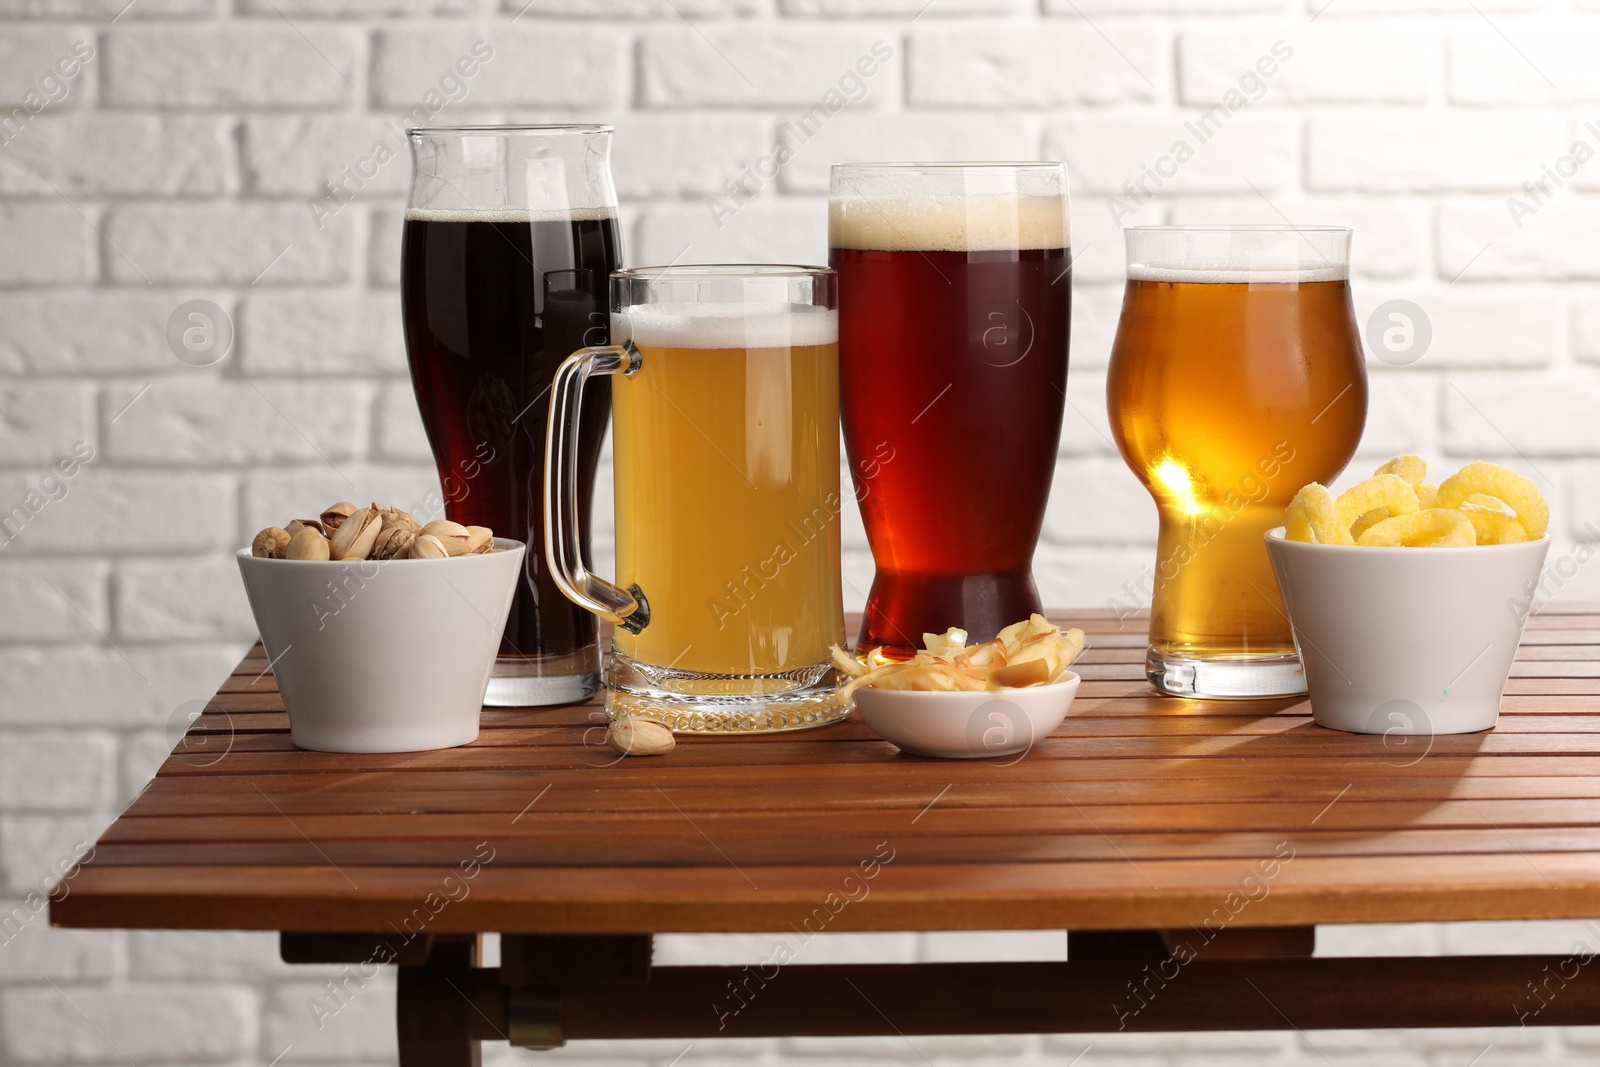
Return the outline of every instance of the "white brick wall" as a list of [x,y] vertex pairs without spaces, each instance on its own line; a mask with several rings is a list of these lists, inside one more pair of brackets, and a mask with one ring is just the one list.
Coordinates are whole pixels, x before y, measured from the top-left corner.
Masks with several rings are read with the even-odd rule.
[[[1069,400],[1055,495],[1036,569],[1049,601],[1102,603],[1144,572],[1153,551],[1153,509],[1114,453],[1103,404],[1104,372],[1120,303],[1121,241],[1105,203],[1231,86],[1255,98],[1135,216],[1140,221],[1336,222],[1354,225],[1358,318],[1390,298],[1416,301],[1433,319],[1433,348],[1408,369],[1371,361],[1372,405],[1360,466],[1405,448],[1446,463],[1489,457],[1548,480],[1560,555],[1600,506],[1600,158],[1585,164],[1519,224],[1505,203],[1581,143],[1600,152],[1599,2],[1586,0],[878,0],[204,0],[0,0],[0,196],[0,512],[20,502],[81,441],[94,455],[0,552],[0,913],[9,913],[79,840],[90,840],[143,783],[170,743],[168,731],[235,663],[251,625],[228,553],[259,527],[338,497],[423,501],[435,482],[406,377],[398,314],[398,230],[409,164],[392,160],[322,227],[305,207],[483,38],[495,49],[439,121],[612,120],[629,260],[822,259],[828,163],[861,158],[1058,158],[1073,168],[1076,308]],[[0,1063],[376,1064],[393,1059],[391,979],[376,982],[319,1032],[304,1003],[330,973],[279,965],[270,935],[50,931],[39,917],[0,950]],[[684,1063],[993,1063],[1098,1065],[1589,1062],[1600,1041],[1595,1030],[1185,1035],[704,1043]],[[703,202],[771,146],[781,122],[816,102],[876,40],[894,55],[758,197],[718,229]],[[1570,926],[1460,925],[1328,930],[1322,947],[1335,953],[1566,950]],[[817,947],[817,959],[1059,958],[1061,934],[846,937]],[[168,314],[190,299],[215,301],[237,325],[233,353],[204,370],[177,361],[164,342]],[[661,955],[676,963],[755,958],[763,939],[666,939]],[[587,1064],[671,1061],[679,1045],[601,1043],[553,1056]],[[857,518],[846,519],[846,598],[858,605],[872,572]],[[1240,82],[1277,40],[1294,51],[1257,85]],[[1600,596],[1600,568],[1585,567],[1561,595]],[[501,1045],[491,1063],[525,1063]],[[597,543],[612,542],[604,503]]]

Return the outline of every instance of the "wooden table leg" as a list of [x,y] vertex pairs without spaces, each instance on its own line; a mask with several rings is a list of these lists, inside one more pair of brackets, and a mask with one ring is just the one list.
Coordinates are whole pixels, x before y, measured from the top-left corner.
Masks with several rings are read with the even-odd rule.
[[423,964],[400,966],[396,1009],[400,1067],[481,1067],[481,1050],[473,1002],[470,998],[477,955],[477,938],[451,940],[440,936]]

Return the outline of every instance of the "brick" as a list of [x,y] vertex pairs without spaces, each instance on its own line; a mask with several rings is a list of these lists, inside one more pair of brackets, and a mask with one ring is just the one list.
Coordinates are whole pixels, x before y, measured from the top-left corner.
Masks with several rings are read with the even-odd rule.
[[1490,23],[1478,20],[1462,24],[1449,35],[1447,93],[1451,103],[1478,104],[1541,104],[1600,100],[1600,74],[1591,60],[1600,42],[1600,34],[1589,21],[1567,17],[1506,18]]
[[178,305],[196,296],[206,296],[226,309],[232,300],[221,293],[146,294],[99,290],[92,293],[0,294],[0,371],[12,375],[122,375],[185,371],[190,368],[175,357],[167,345],[165,331],[168,318]]
[[909,1052],[917,1063],[970,1063],[986,1054],[994,1056],[997,1061],[1003,1057],[1016,1057],[1027,1049],[1029,1042],[1023,1035],[920,1035],[911,1039],[898,1035],[879,1037],[797,1037],[781,1039],[779,1062],[803,1057],[814,1062],[842,1061],[848,1063],[889,1063],[901,1061]]
[[1579,359],[1589,363],[1600,363],[1600,301],[1590,299],[1576,301],[1573,313],[1573,340],[1574,350]]
[[514,15],[522,13],[530,17],[585,16],[609,19],[634,18],[665,18],[737,15],[759,13],[767,10],[763,0],[540,0],[530,4],[528,0],[501,0],[501,10]]
[[[67,493],[40,506],[25,525],[14,522],[9,529],[15,536],[5,547],[5,553],[73,553],[122,554],[133,550],[183,553],[232,547],[236,536],[234,480],[226,475],[197,472],[161,472],[106,468],[101,457],[88,466],[81,466],[73,478],[63,480]],[[0,499],[12,504],[25,501],[29,492],[45,493],[38,473],[8,472],[0,475]]]
[[[778,0],[781,13],[785,15],[830,17],[915,16],[923,13],[928,7],[927,0]],[[925,13],[936,16],[979,14],[1014,14],[1024,9],[1023,0],[941,0]]]
[[114,976],[120,958],[122,935],[114,931],[53,929],[49,926],[47,898],[41,896],[0,899],[0,923],[8,933],[0,933],[0,983],[102,981]]
[[80,731],[28,731],[6,730],[0,733],[0,807],[8,811],[71,811],[93,808],[107,803],[115,748],[111,735]]
[[[350,980],[342,1002],[331,1000],[323,985],[297,981],[273,987],[266,996],[261,1019],[261,1044],[270,1056],[289,1045],[282,1062],[395,1062],[397,1054],[394,1021],[394,980],[391,968],[362,985],[357,978]],[[324,1004],[323,1011],[315,1011],[313,1003]]]
[[181,560],[130,560],[120,564],[114,578],[115,597],[114,618],[118,640],[149,641],[252,639],[256,632],[234,558],[198,557]]
[[1152,30],[1105,27],[1105,38],[1092,26],[1029,25],[1025,28],[919,27],[911,33],[907,96],[913,105],[1054,107],[1082,103],[1150,102],[1162,98],[1167,77],[1162,37]]
[[0,383],[0,463],[6,466],[49,467],[81,443],[92,449],[97,438],[95,423],[95,387],[89,383],[61,382],[31,382],[27,383]]
[[1353,228],[1350,269],[1355,278],[1404,278],[1417,273],[1431,263],[1427,235],[1430,230],[1428,214],[1421,204],[1395,198],[1299,196],[1288,193],[1273,196],[1269,202],[1256,195],[1234,198],[1212,197],[1180,200],[1170,205],[1167,220],[1177,225],[1236,224],[1283,225],[1285,216],[1298,225],[1341,225]]
[[420,521],[443,517],[439,480],[432,462],[412,465],[349,465],[342,470],[356,484],[352,485],[325,465],[254,471],[246,476],[242,507],[244,529],[252,533],[269,524],[282,525],[286,520],[342,499],[387,502],[411,512]]
[[[622,37],[609,31],[540,27],[527,23],[512,27],[489,28],[439,27],[380,31],[374,38],[372,90],[376,105],[409,109],[420,105],[430,112],[467,102],[472,107],[508,105],[617,107],[626,83]],[[481,61],[474,58],[473,45],[483,40],[494,53]],[[479,63],[473,76],[462,77],[457,62]]]
[[[715,106],[779,106],[837,112],[842,109],[878,107],[896,96],[900,46],[893,34],[846,25],[823,28],[804,26],[785,29],[665,26],[647,31],[639,44],[640,98],[645,105],[660,107]],[[859,61],[875,72],[865,77],[855,69]]]
[[17,725],[132,728],[141,726],[162,728],[184,702],[208,697],[238,662],[246,646],[243,642],[233,645],[192,643],[180,648],[145,648],[124,646],[121,652],[105,645],[44,648],[0,647],[0,683],[8,697],[0,706],[0,724]]
[[330,375],[405,374],[407,368],[399,302],[393,294],[335,293],[254,293],[245,300],[238,316],[240,367],[250,375]]
[[91,249],[95,231],[71,205],[60,203],[0,206],[0,248],[29,250],[26,256],[12,255],[0,257],[0,287],[28,287],[87,281],[97,272]]
[[960,962],[993,960],[1059,962],[1067,958],[1066,932],[1054,930],[992,930],[988,931],[943,931],[922,933],[918,962]]
[[620,197],[669,197],[702,195],[720,192],[724,182],[740,180],[742,167],[753,168],[773,151],[776,138],[771,123],[752,116],[717,116],[641,115],[620,120],[612,148],[611,168]]
[[[1428,349],[1414,367],[1419,370],[1446,367],[1542,367],[1565,353],[1567,333],[1563,302],[1553,293],[1528,290],[1524,287],[1467,286],[1463,284],[1439,290],[1415,290],[1405,287],[1359,287],[1355,292],[1356,320],[1365,338],[1376,306],[1395,299],[1408,299],[1422,309],[1433,335]],[[1387,366],[1368,345],[1369,367],[1377,371]]]
[[[1155,563],[1155,530],[1152,526],[1147,535],[1148,541],[1137,547],[1087,547],[1071,553],[1051,554],[1039,553],[1034,562],[1034,576],[1042,598],[1046,604],[1091,604],[1126,609],[1130,603],[1128,590],[1147,578]],[[1142,633],[1146,627],[1144,620],[1132,620],[1126,623],[1128,631]]]
[[335,17],[387,15],[394,16],[410,16],[431,14],[452,15],[479,12],[483,5],[483,0],[241,0],[239,7],[244,13],[276,17],[280,16]]
[[278,934],[264,931],[173,931],[142,930],[129,933],[130,974],[141,979],[281,980],[306,974],[298,966],[292,967],[278,959]]
[[130,6],[127,0],[0,0],[0,17],[21,18],[68,18],[79,17],[97,19],[163,17],[216,14],[219,0],[142,0]]
[[1158,525],[1155,507],[1150,495],[1119,457],[1080,460],[1065,460],[1058,463],[1055,484],[1062,492],[1062,506],[1049,509],[1046,518],[1044,536],[1051,543],[1070,545],[1092,544],[1118,545],[1145,540],[1153,535]]
[[1533,215],[1514,219],[1505,204],[1499,201],[1445,202],[1438,210],[1438,269],[1441,277],[1475,283],[1500,279],[1600,278],[1600,266],[1592,252],[1600,238],[1600,206],[1568,196],[1549,201]]
[[[1335,3],[1318,0],[1319,10],[1334,18],[1371,14],[1391,15],[1404,13],[1445,11],[1458,14],[1460,9],[1453,0],[1339,0]],[[1546,6],[1546,0],[1475,0],[1479,8],[1486,12],[1522,12],[1535,10]]]
[[433,456],[422,422],[414,388],[408,383],[385,386],[377,399],[375,419],[376,423],[375,454],[386,460],[432,462]]
[[374,287],[397,288],[400,282],[401,252],[403,229],[403,210],[374,210],[368,226],[367,270],[366,278],[369,285]]
[[[1510,374],[1455,375],[1440,388],[1442,410],[1441,435],[1446,454],[1475,460],[1509,456],[1582,456],[1594,450],[1591,417],[1600,401],[1600,381],[1570,375],[1540,376]],[[1553,487],[1536,472],[1530,474],[1548,494]],[[1526,462],[1511,464],[1521,469]]]
[[66,196],[209,196],[233,190],[233,147],[229,122],[211,117],[92,114],[43,114],[0,152],[0,195],[55,197],[58,191]]
[[1105,285],[1080,285],[1073,288],[1072,329],[1069,350],[1069,376],[1072,371],[1087,368],[1101,369],[1107,366],[1120,316],[1122,287]]
[[1434,34],[1423,27],[1401,24],[1349,26],[1321,22],[1307,29],[1290,33],[1282,25],[1264,30],[1197,30],[1181,34],[1178,52],[1178,90],[1182,103],[1206,107],[1223,99],[1230,89],[1253,101],[1251,106],[1278,106],[1317,103],[1426,103],[1439,79],[1440,44]]
[[1319,928],[1316,934],[1316,951],[1318,956],[1337,957],[1355,957],[1393,955],[1416,956],[1432,956],[1440,954],[1439,933],[1442,924],[1416,923],[1412,924],[1330,924]]
[[345,29],[313,25],[294,26],[261,23],[199,27],[119,27],[103,35],[105,46],[102,99],[113,106],[182,107],[251,107],[274,108],[336,106],[357,100],[362,55],[356,35]]
[[[1087,283],[1124,283],[1126,276],[1126,250],[1122,225],[1112,216],[1112,197],[1079,196],[1072,205],[1072,279],[1075,287]],[[1126,220],[1128,225],[1161,221],[1159,207],[1147,208],[1134,218]],[[1144,214],[1153,214],[1156,218],[1145,218]]]
[[1352,484],[1368,476],[1361,464],[1370,460],[1385,460],[1400,453],[1426,453],[1433,448],[1433,431],[1437,423],[1437,390],[1433,379],[1411,374],[1386,374],[1368,376],[1369,401],[1366,424],[1357,452],[1359,458],[1350,465],[1344,476]]
[[[221,381],[189,382],[159,381],[107,430],[107,453],[117,461],[193,464],[253,463],[320,459],[331,464],[360,455],[367,437],[365,387],[352,384],[266,383]],[[112,411],[129,402],[135,391],[132,387],[117,387],[107,394]]]
[[775,262],[823,264],[827,261],[826,237],[827,229],[825,201],[817,200],[779,199],[769,190],[731,215],[720,218],[721,226],[705,204],[659,205],[640,212],[629,260],[637,264],[679,262]]
[[884,116],[844,112],[834,117],[809,140],[788,139],[795,154],[781,174],[780,183],[784,191],[824,194],[828,191],[831,163],[858,160],[893,159],[1015,160],[1033,158],[1036,142],[1029,123],[1002,115],[924,114],[912,113]]
[[[1565,123],[1558,114],[1487,111],[1471,113],[1439,112],[1316,117],[1308,121],[1306,181],[1313,190],[1358,190],[1370,192],[1513,189],[1537,173],[1529,161],[1555,159],[1566,148]],[[1486,143],[1496,144],[1496,152],[1484,154],[1478,147]]]
[[[1295,1062],[1290,1056],[1295,1046],[1295,1034],[1281,1032],[1220,1031],[1184,1033],[1135,1033],[1121,1032],[1098,1035],[1045,1035],[1044,1048],[1074,1055],[1090,1044],[1094,1050],[1085,1060],[1085,1064],[1105,1053],[1121,1056],[1130,1056],[1142,1053],[1182,1053],[1183,1066],[1212,1067],[1250,1062]],[[1234,1056],[1212,1060],[1205,1057],[1204,1053],[1234,1053]],[[1256,1058],[1264,1053],[1276,1053],[1284,1059]],[[1192,980],[1183,977],[1180,969],[1178,981]],[[1253,1054],[1248,1059],[1238,1054]]]
[[249,191],[267,196],[326,197],[325,183],[333,183],[344,196],[405,195],[410,179],[409,150],[401,123],[376,116],[265,116],[250,117],[243,126],[242,172]]
[[37,814],[5,812],[0,814],[0,872],[4,876],[1,882],[8,896],[23,895],[34,892],[47,893],[58,885],[64,873],[70,873],[74,863],[84,857],[109,821],[107,815],[72,813]]
[[167,204],[126,204],[113,210],[103,230],[118,253],[106,252],[111,275],[117,281],[211,285],[256,283],[269,286],[339,282],[350,277],[353,227],[350,213],[339,214],[318,229],[310,212],[302,204],[225,203]]
[[1104,374],[1082,369],[1069,372],[1061,442],[1062,456],[1118,455],[1110,431],[1106,400],[1106,383]]
[[1091,116],[1052,124],[1045,130],[1044,157],[1066,161],[1076,189],[1115,195],[1131,208],[1156,195],[1189,192],[1253,192],[1250,185],[1269,193],[1295,184],[1298,168],[1296,124],[1286,117],[1239,114],[1228,116],[1225,110],[1209,121],[1199,114],[1150,118],[1132,115]]
[[[0,107],[7,113],[0,118],[12,120],[0,133],[0,138],[27,134],[29,127],[54,109],[79,106],[92,99],[97,67],[101,61],[92,30],[83,27],[19,28],[11,26],[0,41]],[[12,111],[19,106],[31,117],[26,122]]]
[[0,602],[8,607],[0,617],[0,640],[14,642],[46,642],[72,640],[96,641],[109,629],[108,566],[102,561],[0,559]]
[[253,1002],[244,990],[187,987],[116,989],[68,985],[60,988],[14,989],[0,994],[0,1013],[7,1050],[14,1062],[72,1062],[219,1061],[243,1057],[251,1048],[254,1031]]

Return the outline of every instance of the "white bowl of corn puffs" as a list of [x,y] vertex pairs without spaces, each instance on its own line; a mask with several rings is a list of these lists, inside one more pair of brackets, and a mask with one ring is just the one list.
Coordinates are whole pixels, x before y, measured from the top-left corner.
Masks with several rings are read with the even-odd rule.
[[1337,496],[1315,483],[1301,490],[1289,507],[1285,526],[1268,532],[1266,542],[1306,676],[1314,720],[1324,728],[1397,737],[1476,732],[1494,727],[1503,690],[1535,596],[1548,546],[1548,505],[1532,481],[1492,464],[1474,463],[1436,484],[1426,482],[1426,465],[1416,456],[1401,456],[1381,466],[1375,476]]
[[924,649],[908,660],[896,661],[874,656],[860,659],[836,647],[835,662],[848,678],[844,689],[869,729],[909,754],[943,758],[1019,758],[1063,723],[1079,686],[1079,676],[1067,669],[1084,647],[1084,633],[1076,628],[1064,631],[1038,615],[1004,628],[993,641],[968,646],[966,633],[954,627],[942,634],[924,634]]

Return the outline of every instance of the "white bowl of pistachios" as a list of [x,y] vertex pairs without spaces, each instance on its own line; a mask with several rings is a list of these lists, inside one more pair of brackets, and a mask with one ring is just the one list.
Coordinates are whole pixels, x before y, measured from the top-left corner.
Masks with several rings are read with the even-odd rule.
[[301,748],[344,753],[406,752],[455,747],[477,739],[482,702],[520,574],[526,546],[483,529],[440,520],[421,525],[400,509],[339,503],[312,518],[262,530],[237,559],[259,633],[287,709],[294,743]]

